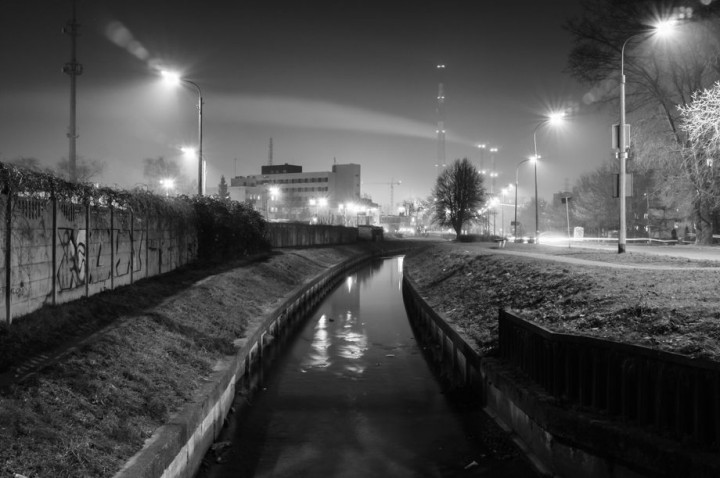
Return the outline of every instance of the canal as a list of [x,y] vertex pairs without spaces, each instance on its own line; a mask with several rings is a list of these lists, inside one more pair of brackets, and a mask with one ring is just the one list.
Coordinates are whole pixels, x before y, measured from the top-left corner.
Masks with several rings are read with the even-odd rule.
[[406,314],[401,294],[402,256],[376,261],[352,274],[313,311],[311,316],[263,374],[262,382],[254,394],[238,398],[250,404],[231,417],[228,426],[206,457],[199,477],[441,477],[464,476],[532,477],[534,473],[514,445],[471,398],[448,389],[438,377],[422,344],[418,344]]

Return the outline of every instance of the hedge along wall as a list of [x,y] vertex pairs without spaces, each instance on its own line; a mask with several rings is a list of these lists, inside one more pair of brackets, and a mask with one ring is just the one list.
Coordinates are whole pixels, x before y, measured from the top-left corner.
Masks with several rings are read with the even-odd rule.
[[[197,234],[187,217],[173,213],[172,208],[138,207],[139,201],[123,201],[132,193],[95,190],[81,197],[33,191],[21,188],[4,174],[0,179],[3,189],[0,199],[0,258],[3,268],[0,278],[0,318],[8,323],[43,306],[63,303],[135,282],[140,279],[166,272],[192,261],[197,257]],[[77,186],[81,193],[88,190],[87,185]],[[148,202],[162,205],[162,197]],[[8,173],[3,164],[2,173]],[[53,183],[51,189],[59,184]]]

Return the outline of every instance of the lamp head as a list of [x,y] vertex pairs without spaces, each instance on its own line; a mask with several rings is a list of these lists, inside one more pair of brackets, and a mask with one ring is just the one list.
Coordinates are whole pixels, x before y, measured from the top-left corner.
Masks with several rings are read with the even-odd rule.
[[552,125],[556,125],[561,124],[564,120],[566,116],[565,112],[560,111],[562,112],[554,112],[549,114],[548,117],[548,122]]
[[677,25],[677,20],[673,18],[658,21],[653,27],[655,34],[662,38],[670,36],[673,34]]
[[165,70],[161,70],[161,75],[165,83],[171,86],[175,86],[179,85],[181,81],[181,77],[179,73],[171,71]]

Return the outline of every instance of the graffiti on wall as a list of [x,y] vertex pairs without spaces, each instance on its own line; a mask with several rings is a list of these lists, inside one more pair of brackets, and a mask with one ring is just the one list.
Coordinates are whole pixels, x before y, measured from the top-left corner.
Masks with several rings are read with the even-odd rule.
[[132,245],[130,241],[130,232],[127,230],[116,230],[115,235],[114,248],[115,260],[114,269],[116,277],[124,276],[130,274],[131,262],[131,249]]
[[88,251],[88,259],[91,265],[89,283],[94,283],[101,282],[110,278],[112,273],[110,265],[110,248],[112,245],[110,241],[110,229],[94,229],[91,234],[91,239]]
[[142,230],[135,230],[134,232],[136,239],[130,244],[134,249],[133,260],[134,258],[133,271],[136,272],[141,271],[143,267],[143,244],[145,241],[145,232]]
[[79,230],[68,228],[58,228],[58,264],[56,273],[58,290],[67,290],[75,288],[85,284],[86,279],[85,274],[85,266],[87,246],[86,239],[87,234],[86,230]]

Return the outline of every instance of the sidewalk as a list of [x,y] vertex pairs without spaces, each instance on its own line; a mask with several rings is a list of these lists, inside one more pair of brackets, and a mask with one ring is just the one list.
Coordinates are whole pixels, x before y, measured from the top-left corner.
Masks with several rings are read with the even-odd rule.
[[[571,264],[620,269],[671,270],[685,271],[700,270],[711,271],[720,270],[720,248],[709,246],[695,246],[691,245],[675,246],[658,246],[628,245],[626,254],[617,254],[617,245],[583,244],[574,245],[570,248],[565,245],[541,245],[537,247],[528,245],[515,245],[509,242],[503,249],[492,243],[483,242],[467,243],[447,242],[442,243],[451,247],[472,249],[484,254],[501,254],[519,256]],[[571,256],[575,254],[580,255],[584,253],[592,255],[596,251],[602,254],[607,253],[606,260],[596,260]],[[658,257],[657,261],[662,262],[664,257],[669,259],[666,264],[654,264],[645,260],[632,261],[633,256],[641,258]],[[706,262],[703,264],[693,265],[691,261]],[[709,262],[717,262],[717,266],[706,264]],[[547,252],[550,247],[558,253]],[[671,264],[679,259],[679,265]],[[686,258],[687,262],[681,261]]]

